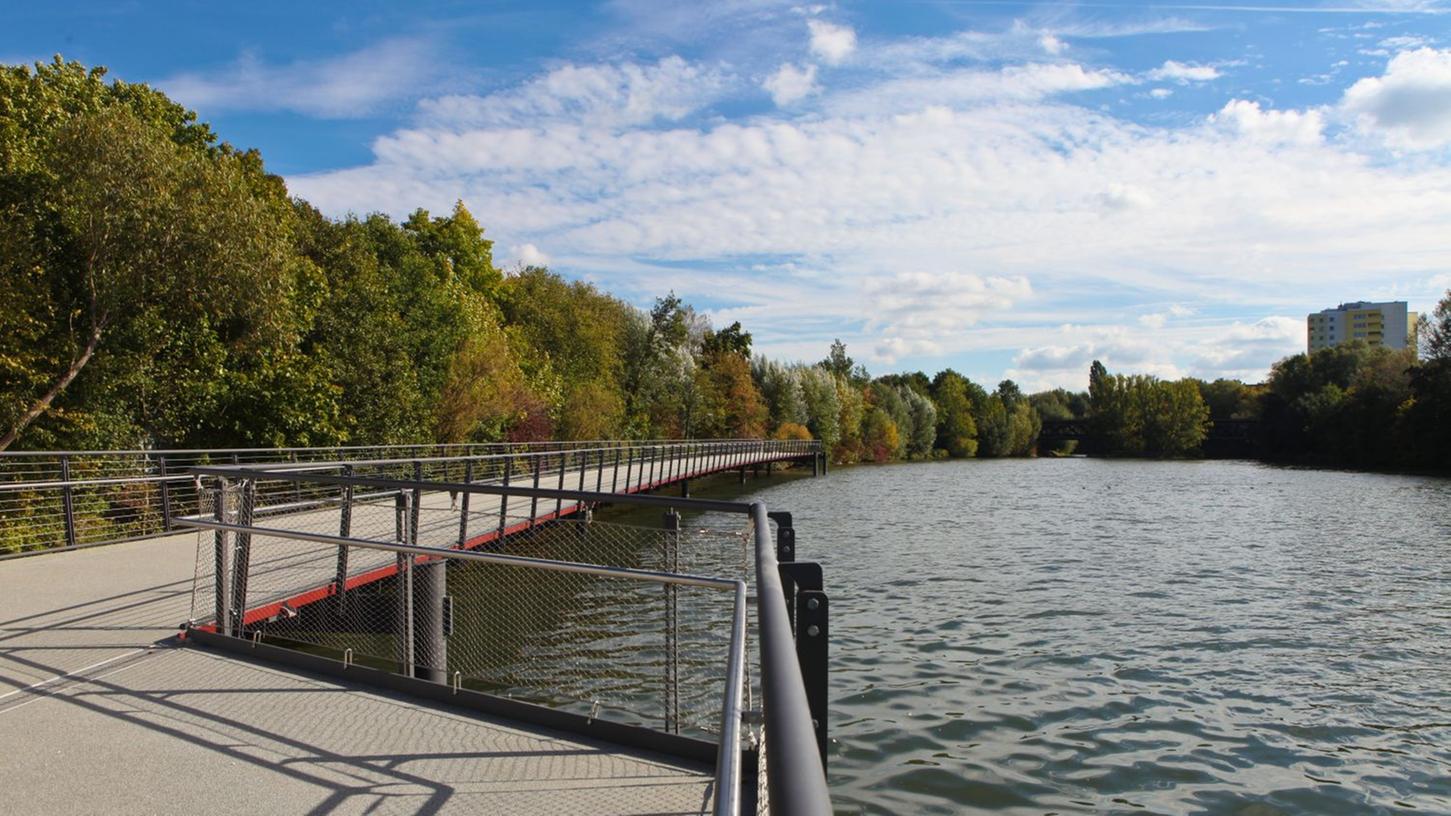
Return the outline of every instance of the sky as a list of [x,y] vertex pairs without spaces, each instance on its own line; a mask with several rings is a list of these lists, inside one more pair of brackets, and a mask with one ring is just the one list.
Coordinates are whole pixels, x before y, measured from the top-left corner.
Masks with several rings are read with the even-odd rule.
[[165,90],[239,147],[255,147],[292,190],[330,215],[447,211],[461,199],[484,226],[502,266],[542,264],[641,306],[672,290],[722,325],[741,320],[759,351],[782,360],[819,361],[836,337],[875,374],[952,367],[987,385],[1011,377],[1026,389],[1084,388],[1092,359],[1120,372],[1262,381],[1274,360],[1304,349],[1306,314],[1352,300],[1402,300],[1424,313],[1451,287],[1451,0],[1022,3],[957,0],[804,4],[774,0],[382,3],[201,4],[197,3],[12,4],[0,29],[0,63],[32,62],[59,54]]

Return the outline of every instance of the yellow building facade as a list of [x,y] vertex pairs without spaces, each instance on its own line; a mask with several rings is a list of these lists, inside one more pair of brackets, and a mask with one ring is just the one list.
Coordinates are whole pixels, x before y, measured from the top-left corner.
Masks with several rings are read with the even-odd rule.
[[1312,353],[1318,350],[1354,340],[1362,341],[1368,344],[1400,349],[1414,346],[1416,313],[1408,311],[1406,302],[1370,302],[1361,301],[1341,304],[1335,308],[1307,315],[1307,350]]

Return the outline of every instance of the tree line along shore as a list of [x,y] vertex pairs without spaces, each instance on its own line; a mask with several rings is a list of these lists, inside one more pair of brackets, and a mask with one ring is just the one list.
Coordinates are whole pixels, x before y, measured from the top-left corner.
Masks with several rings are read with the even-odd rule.
[[1264,384],[1113,374],[1095,362],[1088,391],[1026,394],[1009,379],[991,390],[952,370],[871,376],[838,341],[819,363],[784,363],[753,353],[751,334],[738,323],[718,328],[671,292],[641,310],[595,287],[534,266],[501,271],[482,228],[461,202],[444,216],[418,210],[400,223],[380,214],[332,219],[289,192],[256,151],[229,146],[192,113],[149,86],[107,80],[104,70],[57,59],[50,63],[0,68],[0,443],[0,450],[306,446],[561,439],[778,437],[820,439],[834,462],[1035,455],[1043,420],[1082,419],[1105,455],[1168,457],[1198,456],[1214,420],[1259,420],[1250,454],[1268,459],[1354,466],[1446,469],[1451,455],[1451,291],[1425,325],[1420,354],[1351,344],[1282,359]]

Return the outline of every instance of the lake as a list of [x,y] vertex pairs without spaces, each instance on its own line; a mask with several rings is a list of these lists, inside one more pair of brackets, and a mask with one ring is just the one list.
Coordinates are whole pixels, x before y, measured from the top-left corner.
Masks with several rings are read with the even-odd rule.
[[750,482],[770,507],[795,513],[800,559],[822,561],[832,599],[831,789],[839,811],[849,813],[1172,813],[1176,814],[1451,813],[1451,479],[1269,467],[1247,462],[1166,462],[1042,459],[950,462],[833,469],[828,477]]

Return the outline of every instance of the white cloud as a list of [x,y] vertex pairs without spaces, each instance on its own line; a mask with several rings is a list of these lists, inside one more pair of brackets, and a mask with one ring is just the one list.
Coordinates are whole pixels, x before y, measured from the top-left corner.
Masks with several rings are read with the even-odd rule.
[[762,86],[771,96],[777,106],[787,106],[802,99],[818,90],[815,81],[817,70],[815,65],[798,66],[789,63],[781,65],[778,70],[763,81]]
[[1149,95],[1153,98],[1162,100],[1172,96],[1173,92],[1171,89],[1161,87],[1159,88],[1155,88],[1149,91]]
[[[1396,165],[1372,160],[1344,141],[1322,138],[1321,112],[1269,110],[1235,99],[1209,121],[1170,127],[1147,127],[1064,101],[1067,89],[1132,83],[1132,76],[1070,64],[897,75],[847,91],[820,89],[809,113],[771,111],[727,122],[708,115],[587,114],[610,126],[571,121],[571,110],[596,108],[537,79],[498,93],[519,111],[559,110],[557,117],[532,124],[524,113],[468,124],[430,109],[415,126],[379,137],[368,165],[288,179],[291,189],[331,213],[448,208],[461,197],[502,245],[548,247],[559,272],[596,277],[613,290],[643,302],[665,290],[722,304],[712,318],[744,321],[764,352],[818,359],[833,336],[842,336],[870,366],[916,358],[993,352],[1040,382],[1086,377],[1079,358],[1096,353],[1121,369],[1177,376],[1184,372],[1242,371],[1254,379],[1291,342],[1250,322],[1236,330],[1199,316],[1233,308],[1289,315],[1356,296],[1381,280],[1423,280],[1451,266],[1444,225],[1451,221],[1451,170],[1435,164]],[[644,105],[640,111],[708,111],[695,101],[717,94],[713,70],[687,61],[662,70],[688,80],[680,103]],[[604,99],[628,99],[629,76],[649,77],[661,64],[601,66]],[[1137,322],[1148,313],[1165,316],[1158,327]],[[1074,365],[1053,369],[1054,354]]]
[[1216,67],[1205,65],[1195,65],[1183,63],[1173,60],[1167,60],[1158,68],[1148,71],[1145,76],[1149,79],[1155,81],[1173,81],[1182,84],[1211,81],[1220,77],[1221,73]]
[[1051,55],[1060,55],[1069,48],[1068,44],[1051,33],[1044,33],[1038,38],[1038,43],[1045,52]]
[[343,118],[366,115],[386,105],[416,97],[421,87],[431,86],[438,75],[436,52],[427,41],[414,38],[391,39],[345,55],[323,59],[301,60],[282,65],[268,65],[253,53],[244,53],[233,65],[207,73],[182,73],[155,83],[185,105],[200,110],[204,116],[229,110],[286,111],[327,118]]
[[451,95],[425,100],[419,104],[419,119],[435,127],[465,128],[509,126],[536,126],[548,122],[604,127],[618,127],[680,120],[719,99],[732,86],[733,78],[722,69],[690,63],[674,55],[650,64],[629,63],[558,66],[511,89],[487,95]]
[[854,30],[850,27],[813,19],[808,21],[810,36],[810,52],[830,65],[841,64],[856,48],[856,35]]
[[834,94],[826,103],[834,113],[842,115],[863,115],[886,112],[917,111],[930,107],[971,105],[989,100],[1011,100],[1028,101],[1066,94],[1103,89],[1133,82],[1133,76],[1109,69],[1095,69],[1072,63],[1029,63],[988,70],[975,68],[940,71],[929,74],[886,79],[882,82]]
[[1219,112],[1210,116],[1209,121],[1247,139],[1267,143],[1283,143],[1308,145],[1321,141],[1324,124],[1322,113],[1313,109],[1305,111],[1262,109],[1258,102],[1236,99],[1226,104]]
[[1354,118],[1362,130],[1381,135],[1392,146],[1414,149],[1436,148],[1451,143],[1451,50],[1421,48],[1400,53],[1391,59],[1383,75],[1360,79],[1346,91],[1341,102],[1342,111]]
[[535,245],[531,243],[525,243],[513,249],[519,265],[526,267],[545,267],[550,265],[552,259]]

